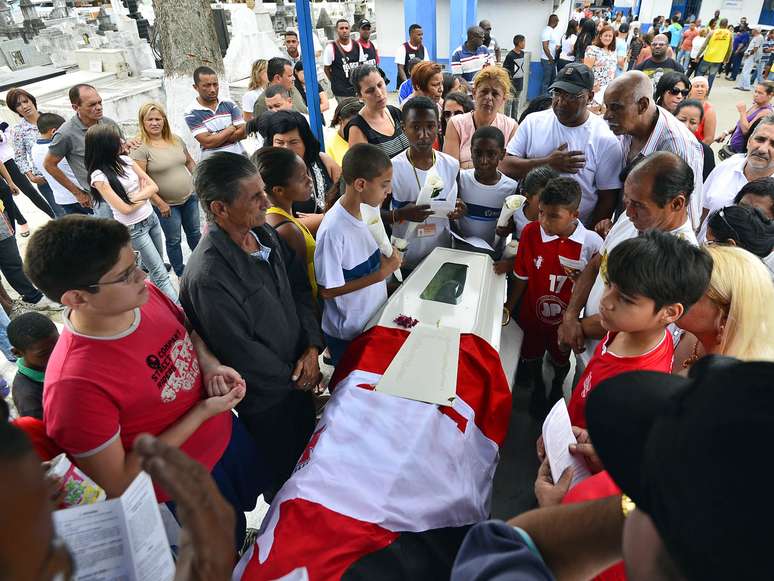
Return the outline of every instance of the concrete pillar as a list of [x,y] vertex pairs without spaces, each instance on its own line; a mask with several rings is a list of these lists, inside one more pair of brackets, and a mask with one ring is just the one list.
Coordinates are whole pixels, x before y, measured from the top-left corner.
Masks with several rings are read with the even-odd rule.
[[409,39],[408,32],[408,27],[415,23],[421,25],[424,33],[423,43],[428,54],[429,60],[436,60],[437,56],[436,9],[436,0],[405,0],[403,4],[404,11],[405,39]]
[[[302,59],[304,63],[306,96],[310,97],[319,95],[319,91],[317,75],[313,73],[316,69],[310,0],[296,0],[296,10],[300,45],[302,53]],[[309,117],[309,124],[320,144],[322,152],[325,148],[323,127],[324,121],[320,108],[320,101],[316,98],[307,98],[307,102]]]

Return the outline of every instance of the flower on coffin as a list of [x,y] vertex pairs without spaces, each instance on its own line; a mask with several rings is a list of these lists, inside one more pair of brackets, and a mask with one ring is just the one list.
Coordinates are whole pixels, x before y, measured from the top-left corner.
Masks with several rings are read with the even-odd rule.
[[407,315],[400,314],[392,321],[397,325],[406,329],[410,329],[417,325],[419,322],[418,320]]

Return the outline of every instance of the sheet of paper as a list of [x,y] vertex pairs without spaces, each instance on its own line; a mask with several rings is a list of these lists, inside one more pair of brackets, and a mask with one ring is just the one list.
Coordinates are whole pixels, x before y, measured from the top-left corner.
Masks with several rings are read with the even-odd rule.
[[484,240],[478,237],[472,236],[464,237],[452,231],[451,233],[453,237],[474,247],[479,248],[484,250],[493,251],[493,248]]
[[144,471],[133,482],[120,498],[94,504],[75,507],[53,512],[54,526],[59,536],[64,539],[76,561],[76,580],[135,581],[170,581],[174,578],[175,568],[150,478]]
[[561,265],[571,269],[580,271],[584,269],[587,263],[583,260],[577,260],[559,256],[559,260]]
[[448,214],[454,211],[455,207],[455,201],[443,200],[438,201],[430,201],[430,208],[433,212],[432,216],[442,218],[446,218]]
[[125,518],[126,527],[131,544],[137,581],[167,581],[173,579],[175,570],[169,545],[150,477],[147,473],[141,472],[121,497]]
[[572,431],[570,419],[564,399],[560,399],[553,407],[545,419],[542,429],[542,433],[546,454],[554,482],[558,481],[566,468],[572,467],[574,472],[571,486],[574,486],[591,475],[583,459],[573,455],[569,452],[569,444],[578,443]]
[[59,510],[52,513],[56,532],[67,544],[75,560],[76,570],[75,580],[100,579],[107,580],[132,579],[130,550],[125,541],[123,531],[123,517],[120,501],[116,499],[109,501]]
[[421,324],[413,329],[401,348],[395,356],[374,390],[408,399],[441,405],[451,405],[456,396],[456,390],[460,334],[459,329],[444,327],[435,327]]

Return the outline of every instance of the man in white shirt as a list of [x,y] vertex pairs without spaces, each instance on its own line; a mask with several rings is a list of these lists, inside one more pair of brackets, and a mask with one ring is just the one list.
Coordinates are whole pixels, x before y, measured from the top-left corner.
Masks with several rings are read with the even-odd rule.
[[601,118],[588,112],[587,105],[593,97],[594,73],[583,63],[569,63],[563,68],[551,89],[553,95],[552,108],[528,116],[518,128],[515,135],[506,148],[507,156],[501,163],[500,170],[513,179],[523,179],[529,171],[535,167],[547,165],[564,175],[575,178],[580,184],[583,196],[579,210],[581,221],[591,229],[601,220],[612,216],[621,186],[620,174],[623,158],[620,143]]
[[693,186],[693,174],[691,168],[682,158],[671,152],[657,152],[639,160],[630,172],[624,184],[624,202],[627,213],[619,217],[605,239],[598,255],[589,262],[575,283],[571,299],[559,329],[559,342],[573,349],[585,364],[590,359],[598,342],[606,334],[599,321],[599,302],[604,292],[604,276],[607,254],[621,242],[648,230],[656,229],[676,235],[698,245],[688,215],[688,208]]
[[543,76],[541,87],[541,94],[546,94],[556,75],[556,65],[555,60],[556,52],[556,48],[560,38],[560,34],[556,31],[559,21],[559,17],[555,14],[551,14],[548,20],[548,24],[544,29],[541,35],[541,63]]
[[736,154],[718,164],[708,177],[704,185],[704,192],[702,222],[702,231],[698,239],[703,240],[706,229],[706,218],[708,214],[734,203],[734,198],[741,188],[750,181],[774,175],[774,115],[762,118],[748,141],[748,154]]
[[498,65],[501,61],[500,47],[496,39],[491,36],[492,26],[491,22],[488,20],[481,20],[479,23],[479,27],[483,28],[485,35],[483,45],[488,49],[491,62]]
[[698,228],[701,218],[704,156],[702,146],[686,126],[665,109],[658,107],[653,99],[653,88],[651,80],[644,72],[634,70],[624,73],[609,84],[604,94],[605,111],[604,118],[615,135],[619,136],[623,151],[624,166],[628,167],[641,157],[647,156],[657,151],[670,151],[684,159],[694,172],[694,186],[690,201],[689,213],[694,229]]

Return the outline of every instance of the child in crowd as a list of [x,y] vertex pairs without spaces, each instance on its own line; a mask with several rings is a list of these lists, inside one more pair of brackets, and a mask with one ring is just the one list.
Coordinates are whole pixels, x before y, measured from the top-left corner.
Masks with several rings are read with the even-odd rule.
[[164,262],[162,231],[160,223],[150,202],[151,198],[158,195],[158,187],[130,157],[120,154],[122,146],[120,134],[114,126],[106,124],[93,125],[85,134],[85,163],[89,176],[92,195],[97,202],[106,202],[110,207],[115,220],[126,226],[130,232],[132,246],[140,254],[143,264],[147,269],[154,284],[174,301],[178,301],[177,293],[171,283]]
[[[221,364],[191,327],[182,310],[155,286],[147,282],[139,264],[139,254],[132,249],[130,232],[119,221],[82,216],[67,216],[47,223],[33,234],[27,248],[26,266],[31,280],[50,298],[65,305],[64,327],[46,368],[42,410],[47,433],[111,498],[121,495],[140,472],[140,462],[133,450],[134,439],[141,433],[149,433],[182,450],[210,470],[220,490],[233,506],[237,517],[237,548],[245,534],[244,510],[252,510],[265,484],[264,468],[252,438],[230,410],[245,396],[245,382],[237,371]],[[164,490],[155,491],[160,502],[170,500]]]
[[[563,259],[586,262],[599,251],[602,241],[598,234],[585,228],[578,218],[582,194],[578,182],[571,178],[559,177],[548,181],[540,195],[538,221],[529,223],[523,230],[514,264],[515,284],[510,288],[505,307],[509,314],[523,296],[517,322],[524,332],[520,365],[526,370],[533,388],[530,411],[536,418],[545,414],[548,405],[562,397],[562,385],[569,371],[569,352],[559,349],[557,330],[571,295],[575,276],[578,270],[565,265]],[[546,351],[554,374],[548,403],[542,374],[543,360]]]
[[[450,221],[458,218],[464,213],[464,206],[458,199],[458,184],[459,162],[451,156],[432,148],[438,136],[440,123],[437,104],[427,97],[419,96],[410,99],[403,105],[402,120],[403,130],[409,142],[409,148],[392,159],[393,167],[391,211],[385,214],[385,221],[392,225],[394,236],[408,240],[408,245],[404,258],[405,269],[412,269],[436,247],[451,247]],[[441,191],[433,197],[433,201],[444,202],[454,209],[446,215],[434,215],[429,205],[415,205],[421,190],[429,179],[440,179]]]
[[343,97],[338,99],[338,103],[329,126],[336,129],[335,133],[326,139],[326,153],[341,167],[344,155],[349,148],[349,144],[343,135],[344,129],[352,118],[356,116],[363,107],[362,101],[355,97]]
[[513,233],[514,239],[520,239],[523,230],[526,225],[538,219],[540,195],[548,182],[555,178],[559,177],[559,173],[548,166],[538,166],[529,171],[523,180],[519,183],[520,188],[519,193],[525,196],[526,202],[513,214],[510,224],[496,229],[497,234],[503,238]]
[[585,407],[589,394],[603,380],[627,371],[648,370],[671,373],[674,351],[672,336],[667,327],[676,321],[700,299],[708,286],[712,270],[712,259],[706,251],[670,233],[653,230],[634,238],[623,241],[612,250],[600,267],[600,272],[605,282],[605,291],[599,306],[601,322],[607,333],[605,339],[599,344],[574,390],[568,408],[572,426],[586,428]]
[[514,35],[513,42],[514,48],[508,52],[503,63],[503,67],[507,70],[511,78],[511,89],[509,98],[506,102],[505,109],[505,115],[509,116],[515,120],[518,120],[518,109],[520,100],[520,96],[523,89],[524,67],[524,50],[526,42],[524,35]]
[[485,240],[490,246],[494,246],[497,223],[505,198],[516,193],[518,186],[517,182],[499,171],[498,165],[505,155],[504,135],[497,127],[487,126],[476,130],[471,139],[471,158],[474,168],[461,171],[459,177],[459,195],[466,206],[466,215],[460,218],[459,225],[464,236],[474,236]]
[[360,207],[364,204],[379,208],[390,193],[393,170],[389,157],[376,146],[368,144],[356,144],[344,155],[342,172],[346,187],[345,193],[324,216],[317,234],[314,261],[319,295],[324,301],[322,327],[333,365],[338,363],[350,341],[360,334],[371,317],[387,299],[386,279],[401,265],[401,255],[396,249],[389,258],[382,255],[368,227],[362,219]]
[[[64,122],[64,118],[57,114],[51,113],[41,113],[36,124],[40,134],[36,142],[31,149],[31,157],[36,171],[44,177],[51,188],[53,192],[54,199],[66,214],[92,214],[91,210],[81,205],[69,190],[65,188],[45,170],[44,163],[51,142],[55,133]],[[74,183],[78,183],[74,173],[64,157],[58,164],[59,169]]]
[[12,394],[14,404],[20,416],[28,416],[43,420],[43,389],[45,372],[50,357],[59,337],[59,333],[54,323],[47,317],[39,313],[29,312],[14,318],[8,326],[8,338],[12,346],[13,353],[17,356],[17,373],[13,381]]

